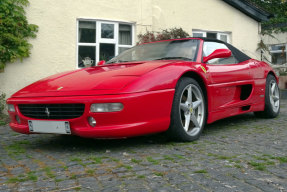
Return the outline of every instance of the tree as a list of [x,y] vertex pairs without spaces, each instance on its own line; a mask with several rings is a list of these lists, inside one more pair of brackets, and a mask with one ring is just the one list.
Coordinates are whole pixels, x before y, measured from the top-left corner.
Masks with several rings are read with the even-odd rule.
[[272,13],[274,16],[274,17],[265,22],[262,23],[262,33],[265,34],[270,34],[273,32],[278,33],[283,32],[287,32],[287,0],[249,0],[253,3],[257,5],[262,8],[268,12]]
[[38,30],[38,26],[33,24],[29,24],[26,17],[24,8],[29,4],[29,0],[0,0],[0,72],[4,69],[6,63],[15,61],[20,58],[21,62],[25,57],[29,57],[30,53],[30,50],[32,46],[28,41],[29,38],[35,38]]

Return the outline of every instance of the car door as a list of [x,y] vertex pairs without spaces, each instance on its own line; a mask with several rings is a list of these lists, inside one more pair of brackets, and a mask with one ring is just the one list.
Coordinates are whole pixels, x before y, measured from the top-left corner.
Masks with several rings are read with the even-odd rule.
[[[231,57],[227,58],[217,58],[210,60],[206,63],[206,68],[208,72],[209,76],[209,111],[216,111],[225,110],[229,108],[235,108],[238,106],[245,106],[246,101],[250,94],[253,86],[253,78],[250,71],[249,61],[239,62],[232,52]],[[203,56],[207,56],[217,49],[229,49],[225,44],[218,42],[209,41],[205,41],[203,45]]]

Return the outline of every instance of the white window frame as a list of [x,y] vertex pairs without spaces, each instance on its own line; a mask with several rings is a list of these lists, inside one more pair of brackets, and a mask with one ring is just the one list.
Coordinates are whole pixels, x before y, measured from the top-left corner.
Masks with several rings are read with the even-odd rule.
[[220,35],[226,35],[227,37],[227,43],[231,43],[231,32],[227,32],[215,31],[199,30],[192,30],[192,34],[195,33],[199,33],[203,35],[203,37],[207,38],[205,37],[207,37],[207,33],[216,33],[217,37],[216,37],[219,41],[220,39]]
[[[78,56],[79,50],[79,46],[91,46],[96,47],[96,52],[95,54],[96,58],[94,62],[95,62],[95,64],[99,62],[100,49],[100,45],[101,43],[114,44],[115,46],[115,56],[119,54],[118,53],[119,47],[128,48],[132,48],[135,44],[135,23],[133,22],[117,21],[107,20],[88,18],[77,18],[76,25],[77,29],[76,40],[77,47],[76,48],[76,68],[79,69],[78,63],[79,55]],[[83,43],[79,42],[79,22],[82,21],[87,21],[96,22],[96,43]],[[119,31],[119,25],[121,24],[130,25],[131,27],[131,32],[132,44],[130,45],[123,45],[119,44],[119,35],[118,37]],[[114,38],[112,39],[105,38],[101,38],[101,24],[114,24]]]
[[[99,39],[100,43],[116,43],[116,41],[118,38],[118,33],[115,32],[118,31],[119,27],[119,23],[114,22],[98,21],[97,24],[97,39]],[[102,24],[110,24],[114,25],[114,29],[113,27],[114,33],[114,38],[112,39],[106,38],[102,38],[101,35],[101,30]]]

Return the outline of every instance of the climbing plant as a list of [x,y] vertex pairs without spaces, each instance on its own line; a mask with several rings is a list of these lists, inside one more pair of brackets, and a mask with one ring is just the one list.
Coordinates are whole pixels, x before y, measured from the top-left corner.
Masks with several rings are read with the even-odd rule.
[[25,9],[29,4],[29,0],[0,0],[0,71],[3,71],[6,63],[10,62],[14,62],[18,59],[22,60],[30,55],[30,50],[32,46],[28,41],[29,38],[35,38],[38,30],[38,26],[34,24],[29,24],[26,17]]

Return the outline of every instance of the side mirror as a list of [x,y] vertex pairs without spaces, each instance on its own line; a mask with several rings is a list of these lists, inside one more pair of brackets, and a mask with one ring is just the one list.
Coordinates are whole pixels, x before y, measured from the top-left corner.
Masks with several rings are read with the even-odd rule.
[[203,63],[205,63],[212,59],[217,58],[227,58],[231,56],[231,51],[227,49],[216,49],[216,50],[206,57],[203,57]]
[[105,60],[102,60],[98,62],[97,65],[97,66],[101,66],[105,64],[106,63]]

